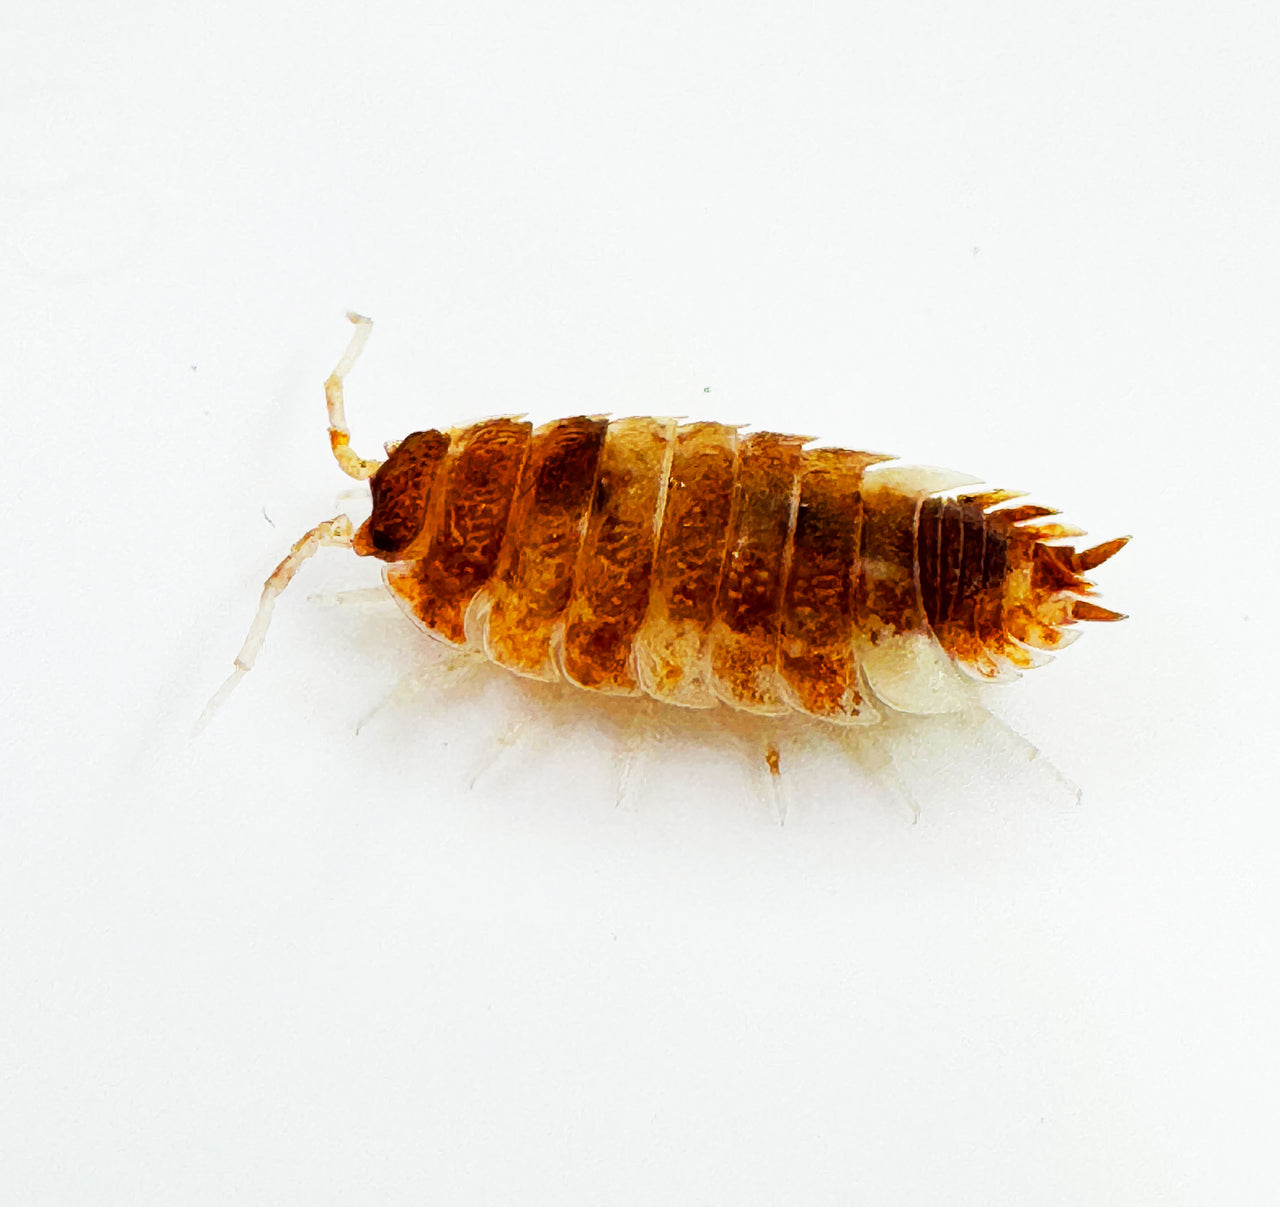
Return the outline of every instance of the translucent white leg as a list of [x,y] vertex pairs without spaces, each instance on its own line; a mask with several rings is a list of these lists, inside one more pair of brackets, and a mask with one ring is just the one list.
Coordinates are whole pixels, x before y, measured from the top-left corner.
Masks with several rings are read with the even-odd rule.
[[627,720],[614,751],[613,761],[617,772],[615,807],[620,808],[629,796],[632,778],[637,764],[644,754],[646,745],[658,739],[653,727],[652,711],[647,702],[638,704]]
[[329,606],[346,607],[369,607],[391,605],[396,602],[383,586],[312,593],[308,598],[308,602]]
[[[359,734],[365,726],[388,707],[393,705],[400,709],[412,708],[428,688],[437,689],[442,698],[445,692],[457,689],[485,665],[472,651],[461,650],[439,662],[428,675],[420,667],[401,675],[392,690],[362,716],[356,724],[355,733]],[[383,601],[390,601],[390,597],[380,588],[375,588]],[[345,594],[360,595],[360,591],[352,591]]]
[[504,732],[491,742],[488,748],[476,763],[467,781],[468,790],[474,790],[481,779],[489,774],[517,745],[528,723],[528,717],[524,717],[511,723]]
[[989,727],[1009,746],[1021,752],[1028,763],[1034,763],[1044,770],[1070,795],[1072,808],[1082,804],[1083,792],[1081,786],[1063,772],[1032,742],[1014,729],[1001,718],[984,709],[983,725]]
[[323,546],[351,547],[353,535],[352,521],[345,515],[339,515],[316,526],[299,539],[265,582],[255,616],[240,651],[236,657],[232,673],[208,702],[195,726],[195,734],[200,733],[209,723],[243,676],[251,669],[262,646],[277,598],[287,587],[300,567]]
[[860,739],[859,758],[866,770],[900,799],[910,813],[913,826],[919,822],[921,811],[921,803],[901,773],[894,755],[894,741],[890,731],[892,725],[858,732],[856,736]]

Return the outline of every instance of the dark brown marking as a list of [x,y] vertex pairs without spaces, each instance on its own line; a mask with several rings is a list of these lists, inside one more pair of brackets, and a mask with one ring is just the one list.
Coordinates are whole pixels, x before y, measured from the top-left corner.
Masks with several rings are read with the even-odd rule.
[[936,631],[941,619],[941,547],[943,514],[945,501],[942,497],[927,497],[922,501],[917,522],[917,562],[921,600],[928,623]]
[[1003,618],[1003,605],[1006,579],[1008,571],[1008,538],[1000,525],[992,522],[988,515],[987,520],[981,585],[975,608],[976,635],[986,650],[994,657],[1007,656],[1008,640],[1004,631]]
[[965,548],[966,530],[961,505],[954,498],[947,498],[942,501],[938,567],[939,573],[937,628],[944,629],[950,625],[958,608],[962,590],[962,565]]

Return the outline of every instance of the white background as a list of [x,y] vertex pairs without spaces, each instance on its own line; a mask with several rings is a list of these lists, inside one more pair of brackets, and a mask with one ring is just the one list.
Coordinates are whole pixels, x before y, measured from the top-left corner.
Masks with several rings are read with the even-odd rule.
[[[1275,491],[1280,270],[1280,20],[1272,3],[298,4],[8,6],[0,23],[0,273],[6,478],[0,837],[0,1201],[13,1204],[1262,1204],[1276,1201]],[[1138,538],[1097,577],[1128,623],[1094,627],[1053,665],[993,694],[992,707],[1046,759],[924,727],[895,754],[920,816],[855,760],[801,745],[785,765],[786,825],[780,825],[748,740],[697,732],[643,746],[619,806],[625,732],[603,714],[494,681],[398,689],[425,656],[398,612],[321,603],[311,596],[377,580],[369,564],[328,551],[286,596],[258,667],[198,742],[189,727],[236,651],[266,572],[347,485],[327,454],[320,385],[348,336],[347,307],[379,320],[348,393],[356,447],[497,412],[687,414],[781,428],[969,470],[1056,504],[1097,535]]]

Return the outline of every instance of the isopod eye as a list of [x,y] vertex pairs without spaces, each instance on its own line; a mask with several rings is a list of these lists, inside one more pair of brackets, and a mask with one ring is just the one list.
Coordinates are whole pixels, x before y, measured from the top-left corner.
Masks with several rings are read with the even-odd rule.
[[439,430],[414,432],[402,441],[379,468],[370,482],[373,508],[362,540],[357,538],[357,552],[367,553],[388,561],[396,560],[423,531],[433,487],[449,447],[449,437]]

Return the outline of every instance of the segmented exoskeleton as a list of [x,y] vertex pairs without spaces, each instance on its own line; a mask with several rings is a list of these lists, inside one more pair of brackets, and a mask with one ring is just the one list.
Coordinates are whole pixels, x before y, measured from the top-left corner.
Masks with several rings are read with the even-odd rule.
[[368,333],[369,322],[352,315],[358,333],[327,385],[332,450],[346,473],[371,482],[372,515],[356,532],[345,515],[323,523],[301,540],[267,583],[259,615],[227,687],[253,662],[275,599],[302,561],[322,544],[342,544],[383,561],[385,583],[409,616],[442,642],[481,649],[489,659],[522,675],[702,709],[719,703],[765,715],[796,710],[845,725],[876,719],[867,688],[891,707],[921,714],[954,708],[967,679],[1001,680],[1046,660],[1043,652],[1065,645],[1074,621],[1120,619],[1088,598],[1093,588],[1083,575],[1122,548],[1124,537],[1079,552],[1064,541],[1083,533],[1050,520],[1054,512],[997,489],[957,494],[974,479],[847,449],[811,448],[803,437],[658,418],[571,417],[535,427],[519,418],[492,418],[461,429],[417,431],[391,447],[384,462],[361,460],[350,450],[341,385]]

